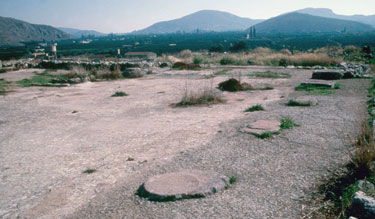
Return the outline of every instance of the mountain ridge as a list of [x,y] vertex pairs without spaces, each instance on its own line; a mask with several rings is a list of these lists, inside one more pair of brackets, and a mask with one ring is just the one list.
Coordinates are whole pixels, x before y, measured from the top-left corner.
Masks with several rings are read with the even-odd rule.
[[290,12],[292,13],[283,14],[279,16],[272,18],[260,23],[253,26],[258,33],[297,33],[301,34],[312,33],[323,33],[346,32],[357,32],[374,31],[375,29],[370,25],[354,21],[345,20],[330,18],[323,17],[310,15],[297,12]]
[[58,29],[51,26],[45,25],[32,24],[24,21],[18,20],[13,18],[3,17],[0,16],[0,46],[7,46],[20,45],[24,42],[31,41],[51,41],[67,39],[72,38],[72,36]]
[[313,15],[314,16],[318,16],[338,19],[355,21],[371,25],[371,26],[375,27],[375,14],[373,15],[363,15],[359,14],[351,15],[342,15],[334,13],[332,9],[326,8],[306,8],[298,10],[296,12]]
[[96,37],[105,36],[109,34],[102,33],[94,30],[84,30],[73,28],[62,27],[58,27],[56,28],[64,32],[74,36],[75,37],[79,38],[83,36],[87,36],[92,35]]
[[193,32],[197,30],[202,31],[212,31],[216,32],[231,31],[235,31],[244,30],[253,25],[264,20],[259,20],[247,18],[243,18],[227,12],[212,10],[202,10],[197,12],[187,15],[177,19],[166,21],[158,22],[144,29],[137,31],[132,32],[132,34],[162,34],[180,32]]

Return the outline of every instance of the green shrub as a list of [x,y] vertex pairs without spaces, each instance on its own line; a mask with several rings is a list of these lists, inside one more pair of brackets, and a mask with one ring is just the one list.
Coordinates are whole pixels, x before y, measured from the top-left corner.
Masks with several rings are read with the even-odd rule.
[[193,59],[193,64],[198,65],[202,64],[203,62],[203,58],[198,56],[195,56]]
[[249,112],[260,111],[264,111],[265,110],[263,106],[259,104],[255,105],[245,110],[245,112]]
[[237,62],[232,58],[228,57],[224,57],[220,60],[220,64],[223,65],[233,65]]
[[298,127],[299,125],[295,123],[289,118],[283,118],[282,120],[281,118],[281,122],[280,129],[282,130],[289,129],[294,127]]
[[114,92],[116,93],[111,96],[112,97],[119,97],[128,96],[128,94],[122,91],[116,91],[118,92]]

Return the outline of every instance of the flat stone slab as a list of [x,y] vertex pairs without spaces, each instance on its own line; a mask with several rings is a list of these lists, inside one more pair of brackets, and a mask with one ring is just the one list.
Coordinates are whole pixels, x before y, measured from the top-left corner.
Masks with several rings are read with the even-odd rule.
[[251,134],[260,135],[267,132],[278,132],[280,129],[280,125],[281,125],[280,121],[276,120],[259,120],[255,122],[248,125],[240,131]]
[[318,80],[307,80],[309,81],[302,82],[301,85],[309,85],[319,87],[321,87],[334,88],[335,84],[336,83],[332,81]]
[[138,189],[137,194],[141,197],[147,198],[152,201],[173,201],[182,199],[197,198],[205,197],[206,195],[211,194],[224,189],[228,184],[228,178],[217,173],[209,171],[191,170],[185,170],[183,171],[158,175],[151,177]]
[[345,71],[343,70],[332,69],[330,70],[317,70],[313,71],[312,79],[332,80],[338,80],[343,78],[345,73]]

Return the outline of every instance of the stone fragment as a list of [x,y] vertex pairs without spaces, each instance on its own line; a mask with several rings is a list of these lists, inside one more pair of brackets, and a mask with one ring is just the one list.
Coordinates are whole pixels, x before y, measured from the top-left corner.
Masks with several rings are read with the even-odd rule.
[[354,198],[352,199],[350,213],[352,216],[363,219],[371,219],[375,218],[375,199],[368,196],[363,192],[360,191],[356,193]]

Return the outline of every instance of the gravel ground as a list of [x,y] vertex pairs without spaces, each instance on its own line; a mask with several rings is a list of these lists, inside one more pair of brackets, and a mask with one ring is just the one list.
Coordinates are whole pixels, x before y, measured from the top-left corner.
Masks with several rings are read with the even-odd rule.
[[[317,180],[348,160],[345,145],[350,144],[350,136],[354,136],[361,114],[366,111],[366,99],[368,80],[340,80],[341,88],[331,95],[317,97],[320,105],[306,108],[284,106],[288,98],[304,95],[306,92],[295,92],[294,87],[311,75],[311,71],[301,70],[250,67],[237,68],[229,73],[235,75],[239,72],[245,73],[253,71],[268,70],[292,73],[292,79],[255,79],[241,78],[246,82],[259,87],[273,85],[276,90],[224,93],[224,98],[228,100],[227,104],[177,109],[168,105],[179,100],[188,75],[191,87],[200,86],[203,78],[213,72],[209,70],[201,72],[177,71],[148,76],[142,79],[122,80],[110,82],[86,83],[66,88],[23,88],[0,99],[0,165],[1,169],[0,196],[0,217],[9,218],[19,217],[24,218],[282,218],[298,218],[301,212],[300,200],[306,198]],[[135,196],[134,192],[150,176],[182,169],[212,170],[227,176],[235,176],[238,180],[231,188],[205,198],[163,203],[150,202]],[[284,132],[270,139],[262,140],[237,131],[242,127],[259,119],[278,119],[290,117],[301,126]],[[244,113],[243,109],[261,102],[267,109],[263,112]],[[131,95],[118,99],[109,97],[117,90],[123,90]],[[88,175],[81,172],[89,167],[97,169],[95,173]],[[228,76],[215,77],[215,84]]]
[[[112,191],[98,194],[87,206],[79,210],[68,218],[300,218],[302,209],[301,201],[310,195],[314,184],[323,176],[329,175],[330,171],[341,166],[349,159],[345,146],[351,144],[351,137],[355,136],[359,121],[366,110],[366,88],[369,84],[367,80],[348,80],[340,81],[341,87],[334,95],[318,96],[319,105],[314,107],[288,107],[283,105],[284,101],[275,102],[267,107],[267,111],[250,113],[242,118],[231,121],[221,125],[220,131],[210,143],[182,152],[170,162],[158,162],[139,167],[132,177],[118,183]],[[189,169],[212,170],[228,176],[233,176],[237,177],[237,182],[229,189],[206,198],[163,203],[150,202],[134,196],[134,192],[148,177],[156,174],[177,171],[182,169]],[[268,140],[261,140],[249,135],[238,132],[239,127],[259,119],[279,119],[288,116],[301,126],[285,131],[280,135]],[[291,96],[304,95],[304,92],[293,92]]]

